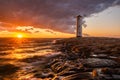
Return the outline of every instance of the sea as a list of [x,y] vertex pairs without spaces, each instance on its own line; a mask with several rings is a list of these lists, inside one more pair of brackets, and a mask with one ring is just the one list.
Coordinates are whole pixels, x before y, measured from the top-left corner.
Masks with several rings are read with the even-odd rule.
[[38,69],[39,64],[45,61],[43,60],[45,56],[51,56],[57,54],[59,54],[59,52],[54,51],[52,42],[57,39],[49,38],[39,38],[41,39],[37,38],[0,38],[0,80],[39,80],[34,77],[32,76],[34,76],[34,72],[37,67]]

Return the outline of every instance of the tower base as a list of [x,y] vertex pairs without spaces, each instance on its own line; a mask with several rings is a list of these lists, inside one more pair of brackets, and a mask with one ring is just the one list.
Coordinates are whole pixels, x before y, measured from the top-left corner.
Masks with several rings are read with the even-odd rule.
[[83,36],[76,36],[77,38],[81,38]]

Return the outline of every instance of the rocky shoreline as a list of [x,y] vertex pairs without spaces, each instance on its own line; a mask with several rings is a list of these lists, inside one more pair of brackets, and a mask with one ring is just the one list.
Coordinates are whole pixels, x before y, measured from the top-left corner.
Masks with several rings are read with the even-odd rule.
[[120,39],[108,38],[73,38],[69,39],[65,39],[56,41],[55,46],[56,44],[55,49],[63,53],[58,56],[55,56],[57,57],[51,59],[50,63],[48,64],[49,68],[57,75],[55,75],[53,80],[119,80],[120,78]]
[[[6,65],[1,65],[0,68],[0,80],[120,80],[120,39],[110,38],[97,38],[87,37],[85,38],[75,38],[63,39],[57,40],[52,43],[47,44],[52,47],[50,48],[56,52],[57,52],[57,54],[44,56],[37,56],[30,57],[23,59],[19,59],[17,62],[19,65],[10,64]],[[18,63],[24,63],[21,65]],[[3,72],[7,72],[8,73],[3,73]]]

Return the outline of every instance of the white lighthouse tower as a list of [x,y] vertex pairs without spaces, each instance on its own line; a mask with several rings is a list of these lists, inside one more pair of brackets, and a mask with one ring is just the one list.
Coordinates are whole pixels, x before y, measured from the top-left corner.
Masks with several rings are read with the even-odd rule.
[[80,15],[78,15],[77,18],[76,31],[76,37],[82,37],[82,16]]

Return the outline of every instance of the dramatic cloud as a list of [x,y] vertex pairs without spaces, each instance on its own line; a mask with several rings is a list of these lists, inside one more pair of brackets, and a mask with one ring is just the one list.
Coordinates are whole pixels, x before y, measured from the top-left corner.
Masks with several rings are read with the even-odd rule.
[[73,25],[74,27],[75,25],[75,18],[78,14],[85,15],[88,17],[92,15],[90,14],[98,13],[108,8],[109,7],[120,5],[120,0],[0,0],[0,22],[9,23],[14,25],[25,26],[32,26],[40,28],[50,29],[58,31],[65,32],[73,33],[74,31]]

